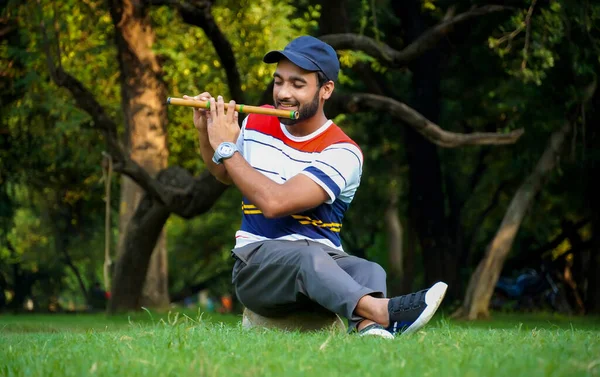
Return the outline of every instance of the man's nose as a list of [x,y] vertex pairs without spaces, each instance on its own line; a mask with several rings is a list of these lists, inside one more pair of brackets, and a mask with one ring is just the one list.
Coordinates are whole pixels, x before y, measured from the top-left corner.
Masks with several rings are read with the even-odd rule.
[[289,89],[289,84],[285,84],[281,85],[277,94],[277,98],[281,101],[290,99],[291,97],[291,93]]

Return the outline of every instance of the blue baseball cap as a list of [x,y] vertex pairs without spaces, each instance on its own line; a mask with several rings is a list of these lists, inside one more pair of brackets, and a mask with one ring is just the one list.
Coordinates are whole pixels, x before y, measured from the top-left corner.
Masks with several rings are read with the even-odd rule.
[[330,45],[312,36],[301,36],[291,41],[283,50],[274,50],[267,53],[263,58],[264,63],[278,63],[282,58],[286,58],[299,67],[308,71],[320,71],[330,80],[337,81],[340,66],[336,52]]

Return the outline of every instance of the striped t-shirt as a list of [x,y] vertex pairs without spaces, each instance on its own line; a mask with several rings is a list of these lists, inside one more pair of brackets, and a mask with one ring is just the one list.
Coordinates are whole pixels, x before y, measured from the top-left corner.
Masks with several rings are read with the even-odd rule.
[[250,113],[244,120],[237,144],[238,149],[251,166],[274,181],[281,184],[297,174],[304,174],[321,186],[329,196],[328,200],[315,208],[293,215],[276,218],[266,218],[256,206],[243,196],[241,228],[236,232],[236,248],[258,241],[271,239],[284,240],[295,240],[308,239],[342,250],[340,234],[344,214],[353,199],[360,182],[362,172],[363,158],[360,148],[337,126],[330,120],[310,135],[299,137],[291,135],[277,117]]

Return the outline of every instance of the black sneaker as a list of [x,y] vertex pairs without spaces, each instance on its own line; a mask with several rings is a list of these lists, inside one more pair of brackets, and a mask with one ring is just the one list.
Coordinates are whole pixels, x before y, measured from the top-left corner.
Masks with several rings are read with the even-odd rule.
[[438,282],[428,289],[422,290],[418,292],[402,296],[395,297],[390,299],[388,304],[389,320],[390,325],[386,330],[394,335],[399,334],[409,334],[415,332],[427,324],[433,316],[441,303],[448,287],[446,283],[442,282]]
[[365,327],[361,330],[359,332],[359,336],[376,336],[381,337],[387,339],[392,339],[395,337],[391,333],[382,326],[376,323],[371,324]]

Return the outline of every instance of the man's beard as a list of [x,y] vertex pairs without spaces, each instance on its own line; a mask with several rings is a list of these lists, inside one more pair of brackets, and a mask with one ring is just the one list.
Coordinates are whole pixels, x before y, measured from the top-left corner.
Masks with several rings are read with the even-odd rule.
[[[316,114],[319,108],[319,91],[317,91],[311,102],[307,104],[299,106],[298,111],[299,115],[298,119],[283,118],[279,118],[281,123],[288,126],[292,126],[296,124],[301,121],[303,121],[312,117]],[[276,107],[278,107],[276,101]]]

